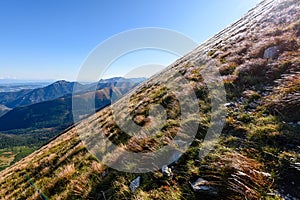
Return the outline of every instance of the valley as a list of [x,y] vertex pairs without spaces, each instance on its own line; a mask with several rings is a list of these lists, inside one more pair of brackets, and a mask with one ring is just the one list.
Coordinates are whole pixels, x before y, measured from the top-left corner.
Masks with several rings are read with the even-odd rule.
[[[111,79],[101,80],[97,83],[93,83],[86,85],[79,85],[80,91],[72,96],[73,88],[75,83],[63,81],[56,82],[45,87],[31,90],[22,90],[20,91],[0,93],[0,102],[12,108],[6,110],[6,113],[0,117],[0,149],[3,153],[0,157],[0,170],[4,169],[22,158],[28,155],[41,146],[46,143],[52,138],[57,136],[63,131],[74,124],[72,109],[72,98],[84,103],[91,101],[95,102],[96,110],[99,110],[111,104],[111,97],[110,90],[118,90],[119,94],[123,95],[145,79],[144,78],[127,80],[117,77]],[[76,112],[80,112],[84,119],[90,111],[83,109]]]

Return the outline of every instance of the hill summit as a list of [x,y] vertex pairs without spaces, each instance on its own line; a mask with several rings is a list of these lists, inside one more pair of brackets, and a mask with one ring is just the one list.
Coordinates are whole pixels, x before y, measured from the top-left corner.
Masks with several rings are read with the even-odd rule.
[[[151,119],[151,104],[159,104],[165,108],[167,118],[166,123],[153,135],[145,133],[144,137],[131,136],[125,133],[117,125],[113,117],[112,107],[107,107],[81,122],[77,126],[71,127],[55,139],[14,165],[0,172],[0,196],[4,199],[169,199],[300,199],[300,193],[300,112],[300,7],[299,0],[264,0],[239,20],[185,56],[178,60],[161,73],[151,78],[123,98],[130,98],[128,110],[135,123],[143,127],[148,127]],[[197,124],[197,133],[188,150],[171,164],[153,172],[141,173],[121,172],[107,166],[87,149],[87,145],[81,141],[80,135],[85,132],[87,137],[106,138],[126,151],[135,152],[152,152],[172,142],[177,133],[184,139],[186,133],[180,132],[181,126],[192,127]],[[200,71],[205,69],[207,62],[212,62],[218,69],[225,87],[227,100],[225,125],[217,142],[211,147],[211,151],[204,157],[199,157],[205,135],[209,128],[212,114],[211,97]],[[180,105],[174,95],[168,91],[163,83],[174,71],[185,77],[197,96],[200,112],[181,123]],[[117,158],[122,160],[122,151]],[[122,100],[115,103],[115,107],[119,105]]]

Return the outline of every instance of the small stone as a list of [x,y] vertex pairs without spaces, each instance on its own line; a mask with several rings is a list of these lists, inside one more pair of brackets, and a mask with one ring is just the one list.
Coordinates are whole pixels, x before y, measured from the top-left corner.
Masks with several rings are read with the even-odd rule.
[[217,192],[215,188],[209,185],[209,182],[201,178],[198,178],[194,183],[190,183],[191,187],[193,188],[194,192],[203,192],[207,193],[211,195],[217,195]]
[[131,192],[135,192],[135,191],[140,185],[140,176],[139,176],[131,182],[130,185]]
[[249,105],[249,108],[254,109],[258,106],[256,103],[251,102]]
[[105,177],[107,175],[107,171],[105,170],[106,171],[102,172],[102,177]]
[[281,49],[280,46],[274,46],[267,48],[264,53],[264,55],[263,55],[265,59],[274,59],[278,57]]
[[163,175],[169,177],[173,176],[173,174],[171,168],[170,168],[166,165],[165,164],[162,168],[162,171]]
[[237,99],[238,103],[243,104],[246,102],[244,97],[239,98],[238,101]]
[[207,185],[209,182],[202,178],[198,178],[197,181],[195,181],[193,185],[196,186],[203,185]]
[[236,107],[236,104],[232,102],[228,103],[225,103],[224,106],[228,108],[231,108]]

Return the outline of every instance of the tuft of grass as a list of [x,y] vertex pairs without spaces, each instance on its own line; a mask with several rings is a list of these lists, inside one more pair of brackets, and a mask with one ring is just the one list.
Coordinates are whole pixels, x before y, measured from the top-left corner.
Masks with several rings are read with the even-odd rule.
[[232,75],[237,67],[238,67],[238,64],[234,62],[228,62],[230,63],[224,62],[227,64],[222,65],[219,69],[220,75],[224,76],[227,75]]
[[62,171],[58,174],[58,178],[61,179],[69,179],[73,176],[76,171],[74,165],[74,163],[70,164],[64,167],[64,169],[62,169]]

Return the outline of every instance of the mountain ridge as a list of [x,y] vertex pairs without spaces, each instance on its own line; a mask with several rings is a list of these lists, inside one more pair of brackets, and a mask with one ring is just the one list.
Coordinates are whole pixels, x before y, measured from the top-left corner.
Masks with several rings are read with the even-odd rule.
[[[118,95],[123,95],[136,85],[138,84],[138,81],[142,81],[142,79],[137,79],[136,83],[129,79],[122,79],[110,79],[103,83],[102,82],[86,85],[79,87],[80,91],[72,95],[68,94],[59,98],[55,99],[18,107],[11,109],[4,106],[0,106],[0,110],[3,110],[3,116],[0,116],[0,167],[0,171],[15,162],[26,156],[34,150],[44,144],[50,139],[57,136],[60,132],[73,125],[74,121],[72,113],[72,102],[74,99],[81,104],[84,104],[88,102],[94,102],[95,106],[95,110],[99,110],[111,104],[112,98],[112,91],[116,91]],[[80,114],[80,119],[82,119],[89,115],[89,110],[86,108],[77,110],[77,113]],[[68,84],[65,80],[53,83],[57,85]],[[8,149],[13,149],[13,153],[7,154],[6,153],[11,151]],[[12,158],[16,157],[12,160],[7,159]],[[4,156],[10,155],[7,158]]]
[[[109,79],[101,79],[96,83],[82,84],[78,82],[71,82],[64,80],[60,80],[50,84],[44,87],[33,89],[24,89],[19,91],[13,92],[0,92],[0,104],[9,108],[13,108],[21,106],[25,106],[33,104],[56,99],[63,96],[72,94],[74,86],[76,86],[77,92],[85,92],[97,90],[101,89],[108,86],[109,84],[118,82],[122,83],[129,82],[139,83],[147,79],[144,78],[130,78],[128,79],[120,77],[114,77]],[[98,86],[95,88],[96,84]]]
[[[73,91],[74,85],[79,83],[63,81],[57,81],[45,87],[32,90],[23,96],[18,99],[7,104],[6,103],[7,106],[12,108],[22,106],[28,105],[41,102],[43,101],[52,100],[58,98],[67,94],[71,94]],[[79,87],[81,86],[83,85],[79,85]]]

